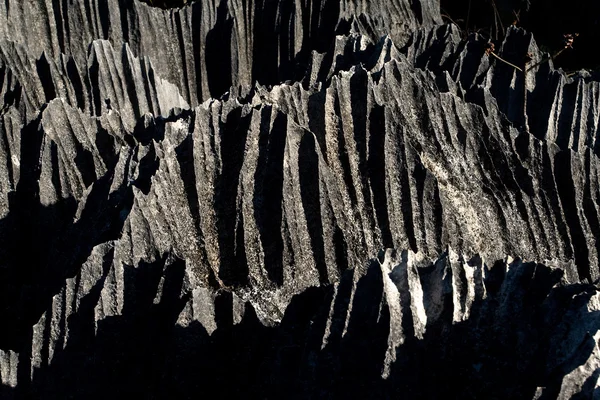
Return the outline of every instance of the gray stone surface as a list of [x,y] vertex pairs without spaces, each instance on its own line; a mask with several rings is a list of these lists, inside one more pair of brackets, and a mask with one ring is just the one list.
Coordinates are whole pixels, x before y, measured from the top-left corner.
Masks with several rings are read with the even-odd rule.
[[[600,249],[598,135],[598,83],[583,73],[569,78],[546,63],[524,75],[484,55],[485,41],[474,35],[463,41],[455,26],[442,25],[437,1],[350,2],[306,1],[200,1],[179,10],[158,10],[135,1],[6,1],[0,4],[0,328],[0,388],[3,398],[90,398],[131,396],[145,398],[197,398],[216,391],[226,398],[593,398],[600,375],[598,269]],[[498,53],[514,63],[528,51],[536,62],[544,57],[528,33],[512,27]]]

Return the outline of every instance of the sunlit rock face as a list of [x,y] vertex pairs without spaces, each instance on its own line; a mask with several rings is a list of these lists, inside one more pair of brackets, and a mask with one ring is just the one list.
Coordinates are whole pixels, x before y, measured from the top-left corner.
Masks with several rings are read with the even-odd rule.
[[[218,393],[225,398],[477,398],[516,399],[593,398],[600,375],[598,265],[600,247],[599,188],[600,85],[584,72],[568,77],[544,61],[525,74],[485,54],[486,41],[475,34],[466,39],[454,25],[443,25],[437,1],[199,1],[178,9],[160,9],[129,0],[42,2],[6,0],[0,6],[0,376],[2,398],[97,398],[129,394],[143,398],[196,398]],[[515,65],[530,51],[533,65],[546,59],[529,33],[512,27],[496,52]]]

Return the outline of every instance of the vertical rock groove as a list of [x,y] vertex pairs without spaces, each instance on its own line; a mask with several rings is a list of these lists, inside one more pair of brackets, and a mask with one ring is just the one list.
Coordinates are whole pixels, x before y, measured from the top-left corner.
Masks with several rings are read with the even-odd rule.
[[[200,0],[176,9],[160,9],[135,0],[0,1],[0,336],[0,398],[97,398],[127,392],[155,398],[194,398],[216,390],[224,397],[275,398],[590,398],[596,395],[600,370],[598,166],[599,84],[595,76],[583,71],[569,77],[546,62],[530,71],[525,82],[514,68],[485,56],[486,41],[478,33],[464,37],[456,26],[443,24],[438,0]],[[496,52],[513,63],[529,51],[535,63],[545,57],[530,33],[512,26]]]

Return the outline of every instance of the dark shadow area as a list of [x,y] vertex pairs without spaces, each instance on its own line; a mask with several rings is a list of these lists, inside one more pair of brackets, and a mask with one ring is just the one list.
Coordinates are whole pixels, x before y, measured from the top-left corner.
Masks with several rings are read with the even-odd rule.
[[1,111],[7,110],[11,105],[18,109],[20,105],[22,92],[22,87],[20,83],[13,74],[12,70],[4,66],[0,66],[0,90],[5,93],[1,99],[2,108],[0,110]]
[[[518,126],[524,126],[524,83],[523,73],[516,73],[514,68],[502,62],[496,62],[495,67],[491,90],[492,94],[497,100],[499,108],[507,117],[507,118]],[[506,40],[502,48],[502,57],[509,62],[524,69],[525,63],[524,55],[528,52],[528,45],[530,37],[529,33],[522,30],[514,30]],[[538,105],[531,104],[532,107],[528,107],[527,110],[532,109],[537,112]],[[531,102],[532,101],[528,101],[528,106]]]
[[50,102],[52,99],[56,98],[56,91],[52,77],[52,75],[48,61],[44,52],[36,62],[36,70],[41,82],[44,93],[45,94],[46,102]]
[[[593,235],[596,252],[600,255],[600,217],[596,211],[594,200],[595,196],[594,190],[592,188],[591,179],[586,179],[584,187],[583,204],[583,213]],[[588,149],[585,154],[585,162],[584,160],[585,168],[585,176],[590,177],[592,176],[592,169],[595,161],[595,157],[590,149]],[[596,275],[598,271],[598,266],[590,265],[590,274]]]
[[[149,5],[166,9],[182,7],[191,3],[193,52],[196,81],[196,92],[200,100],[210,97],[219,98],[231,88],[237,63],[237,54],[233,54],[237,42],[247,41],[253,45],[249,50],[252,54],[252,81],[267,85],[272,85],[287,81],[304,80],[313,50],[321,53],[330,52],[334,47],[336,34],[348,34],[349,24],[340,23],[340,3],[336,0],[313,0],[298,2],[294,0],[259,0],[244,6],[244,15],[251,20],[240,22],[240,26],[252,27],[248,38],[236,38],[233,15],[229,10],[235,5],[228,0],[222,0],[218,3],[214,25],[206,36],[206,46],[202,48],[201,27],[204,22],[201,7],[192,0],[142,0]],[[121,18],[124,29],[132,22],[126,20],[131,8],[130,0],[121,0],[122,6]],[[207,80],[210,93],[202,93],[201,87],[202,63],[206,65]],[[324,64],[330,66],[332,60],[328,59]],[[303,37],[296,37],[300,32]]]
[[198,0],[139,0],[146,3],[154,7],[157,7],[165,9],[182,7],[186,5],[194,2]]
[[[281,81],[279,70],[281,66],[279,60],[281,50],[280,43],[289,40],[288,36],[290,27],[289,22],[293,8],[293,0],[274,1],[270,0],[257,0],[254,4],[255,22],[253,29],[254,44],[253,51],[253,59],[256,60],[253,64],[253,75],[256,80],[262,84],[268,84],[272,85]],[[289,62],[289,54],[281,54],[284,62]],[[283,21],[278,25],[280,17]],[[288,25],[284,24],[284,20],[288,22]]]
[[319,169],[319,162],[315,137],[311,132],[305,131],[302,136],[298,152],[298,169],[300,189],[302,203],[312,250],[316,268],[319,273],[319,279],[322,285],[328,281],[327,267],[325,261],[325,249],[323,239],[323,228],[321,208],[320,174]]
[[[116,178],[110,172],[94,181],[85,199],[85,206],[76,217],[78,203],[72,198],[62,199],[47,207],[40,203],[39,185],[40,173],[40,154],[44,136],[39,119],[22,129],[21,146],[20,180],[16,191],[9,195],[9,214],[0,221],[0,239],[3,243],[0,264],[0,320],[7,329],[0,329],[0,347],[4,349],[19,349],[28,343],[28,332],[47,308],[64,283],[65,279],[75,276],[96,245],[116,238],[120,232],[124,221],[123,213],[128,213],[133,200],[131,189],[125,182],[115,182]],[[59,163],[55,143],[51,142],[52,184],[60,194]],[[108,170],[113,172],[119,154],[104,154]],[[84,158],[78,166],[93,174],[94,168],[85,159],[85,152],[77,153]],[[120,188],[111,192],[112,184],[120,184]]]
[[574,71],[582,68],[598,70],[600,66],[600,54],[595,50],[600,39],[600,3],[596,1],[584,0],[574,0],[567,2],[560,0],[482,0],[478,1],[464,0],[441,0],[442,13],[453,19],[462,29],[470,32],[477,31],[495,39],[495,33],[497,29],[501,31],[514,23],[532,33],[541,49],[554,54],[563,47],[563,35],[569,33],[579,33],[572,50],[560,55],[555,61],[555,65],[567,71]]
[[139,161],[139,167],[140,175],[133,183],[133,185],[140,189],[145,195],[148,195],[150,190],[152,178],[156,173],[160,166],[160,160],[157,156],[155,146],[153,142],[148,145],[149,148],[148,153],[142,157]]
[[[57,349],[51,364],[36,370],[30,388],[19,393],[24,397],[60,399],[73,398],[79,399],[112,397],[118,392],[117,398],[141,396],[145,398],[156,398],[152,394],[159,389],[161,372],[153,367],[158,364],[163,364],[167,355],[165,343],[169,343],[175,322],[187,299],[180,297],[186,263],[180,260],[168,260],[164,257],[153,263],[142,263],[135,268],[126,266],[124,273],[126,291],[123,315],[112,316],[96,322],[94,316],[94,309],[99,300],[103,285],[110,268],[109,262],[104,269],[104,275],[88,295],[82,299],[78,311],[69,318],[70,337],[67,347],[63,350]],[[164,280],[157,305],[153,303],[162,276]]]
[[239,106],[229,113],[222,128],[221,141],[221,149],[222,171],[216,182],[214,191],[215,201],[214,206],[217,219],[217,229],[219,237],[220,260],[221,264],[219,271],[220,278],[228,285],[244,284],[248,277],[248,268],[245,251],[243,233],[243,217],[240,211],[238,215],[238,183],[243,163],[247,137],[251,120],[252,114],[244,112]]
[[[184,186],[184,190],[191,215],[193,219],[195,228],[199,231],[201,224],[201,218],[199,206],[199,199],[196,184],[197,180],[194,165],[193,142],[193,135],[191,132],[181,143],[176,149],[177,158],[180,168],[180,176]],[[192,122],[189,126],[195,126]]]
[[225,92],[229,91],[232,84],[232,66],[233,62],[231,49],[233,33],[233,20],[228,14],[228,0],[221,0],[217,10],[217,20],[215,26],[206,36],[206,45],[204,56],[205,58],[207,79],[211,97],[217,98],[221,97]]
[[393,241],[389,218],[387,192],[385,185],[385,173],[386,169],[384,153],[385,155],[385,110],[383,106],[376,106],[372,108],[369,117],[369,152],[367,160],[367,171],[372,192],[373,192],[373,203],[375,214],[377,218],[377,225],[381,231],[381,242],[384,247],[393,247]]
[[[121,62],[123,66],[123,71],[125,75],[126,83],[124,84],[135,120],[139,120],[141,116],[140,102],[136,90],[136,85],[130,82],[135,82],[136,70],[135,72],[136,66],[132,65],[127,53],[127,47],[123,46],[121,50]],[[148,84],[149,84],[155,87],[155,83],[153,73],[149,80],[144,63],[142,63],[140,70],[141,70],[142,76],[148,83],[144,85],[146,101],[148,101],[150,112],[156,113],[161,111],[158,110],[154,111],[152,105],[152,101],[149,95],[149,91]]]
[[[375,259],[361,276],[356,270],[344,271],[335,293],[331,286],[313,287],[293,297],[280,324],[268,328],[260,322],[253,307],[246,302],[243,318],[235,324],[233,294],[219,291],[214,300],[215,330],[210,333],[198,322],[191,322],[186,328],[175,323],[188,298],[180,295],[185,267],[182,261],[165,257],[157,262],[125,270],[125,305],[122,315],[99,320],[95,334],[94,308],[103,286],[103,278],[82,301],[78,311],[69,318],[70,338],[65,350],[56,350],[52,363],[36,371],[30,386],[24,384],[17,389],[19,398],[44,394],[44,398],[105,398],[109,396],[165,399],[172,398],[190,399],[217,392],[221,398],[279,399],[284,398],[381,398],[430,399],[434,398],[489,399],[531,399],[537,387],[546,387],[544,394],[548,399],[559,390],[562,378],[587,360],[595,345],[590,335],[600,327],[600,316],[589,312],[583,320],[578,318],[597,289],[590,285],[557,285],[563,273],[535,263],[514,264],[507,271],[505,263],[497,262],[488,272],[486,280],[487,297],[477,290],[469,319],[453,323],[453,296],[446,263],[440,262],[418,270],[425,291],[424,304],[428,320],[426,333],[422,340],[416,339],[408,291],[401,292],[403,318],[402,327],[406,340],[396,350],[388,379],[381,379],[392,319],[384,290],[382,270]],[[399,263],[390,276],[399,289],[408,286],[406,263]],[[589,398],[594,390],[591,377],[583,387],[582,398]],[[158,283],[164,277],[163,294],[157,295]],[[467,298],[461,297],[461,308]]]
[[413,251],[417,251],[417,242],[414,223],[414,216],[411,198],[411,190],[409,172],[410,172],[408,159],[410,158],[409,149],[406,145],[405,134],[402,122],[397,126],[398,130],[398,161],[402,168],[400,172],[401,192],[401,210],[406,232],[410,247]]
[[570,150],[558,151],[554,160],[555,165],[554,174],[559,197],[571,238],[574,250],[575,261],[580,279],[592,282],[590,267],[589,250],[586,243],[586,236],[579,217],[580,213],[579,207],[577,203],[577,195],[575,191],[575,183],[573,177],[573,173],[572,162],[573,154]]
[[76,106],[81,109],[85,109],[85,99],[86,93],[90,92],[86,89],[88,88],[84,89],[84,85],[81,79],[81,75],[74,60],[71,55],[68,60],[66,64],[66,70],[69,80],[73,87],[76,96],[77,102]]
[[[305,77],[312,50],[323,53],[333,48],[340,10],[339,1],[331,0],[312,0],[301,2],[302,21],[296,10],[297,2],[293,0],[259,0],[254,3],[253,44],[253,79],[264,85],[273,85],[287,80],[298,81]],[[295,37],[298,25],[302,27],[301,49],[294,49],[293,44],[299,38]]]
[[[287,136],[287,116],[270,108],[263,108],[260,128],[259,153],[254,181],[254,214],[259,232],[265,258],[264,265],[270,280],[279,285],[283,285],[283,240],[281,229],[283,214],[283,201],[284,155]],[[271,128],[271,112],[277,112]]]
[[88,64],[88,76],[89,84],[91,91],[91,102],[90,107],[92,108],[94,115],[98,117],[102,115],[102,100],[100,97],[100,90],[96,89],[94,90],[91,88],[99,88],[100,77],[99,72],[99,64],[95,52],[90,52],[92,56],[90,56],[91,60]]

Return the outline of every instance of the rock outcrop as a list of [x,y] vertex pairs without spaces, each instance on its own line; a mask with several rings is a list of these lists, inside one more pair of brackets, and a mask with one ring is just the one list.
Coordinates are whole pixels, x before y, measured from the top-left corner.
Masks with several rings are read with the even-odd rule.
[[[392,398],[589,398],[595,394],[600,372],[598,279],[600,254],[599,83],[584,73],[569,77],[544,62],[526,74],[485,55],[485,42],[475,34],[464,40],[454,25],[442,25],[437,1],[201,1],[177,10],[160,10],[136,1],[6,1],[0,4],[0,316],[0,389],[6,398],[92,398],[119,395],[166,398],[192,398],[217,391],[227,398]],[[499,53],[513,64],[532,52],[532,66],[545,57],[527,32],[511,27]]]

